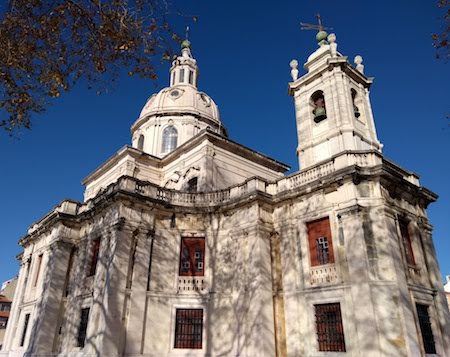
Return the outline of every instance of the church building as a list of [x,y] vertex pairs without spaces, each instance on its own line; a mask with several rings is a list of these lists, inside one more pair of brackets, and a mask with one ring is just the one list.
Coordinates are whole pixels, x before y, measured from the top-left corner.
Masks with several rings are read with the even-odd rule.
[[298,60],[292,60],[288,94],[293,97],[297,126],[299,171],[286,176],[289,166],[229,139],[214,100],[198,88],[198,68],[187,39],[182,44],[181,55],[175,59],[170,70],[169,85],[149,98],[131,129],[131,146],[124,146],[85,179],[84,202],[64,200],[31,227],[19,243],[22,247],[19,278],[1,356],[58,356],[239,357],[355,356],[376,357],[450,356],[450,318],[432,239],[432,228],[425,210],[438,196],[420,184],[418,176],[384,157],[372,114],[369,92],[373,79],[365,75],[361,56],[356,56],[353,64],[337,50],[336,35],[320,31],[317,35],[318,49],[306,59],[304,75],[299,76]]

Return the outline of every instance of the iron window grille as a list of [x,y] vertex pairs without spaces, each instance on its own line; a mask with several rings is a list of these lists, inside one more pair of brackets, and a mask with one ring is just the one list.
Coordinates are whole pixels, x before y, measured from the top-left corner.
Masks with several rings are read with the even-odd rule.
[[314,305],[315,309],[316,327],[317,338],[319,346],[319,351],[327,351],[344,352],[346,351],[343,327],[340,307],[340,303],[331,303],[325,304]]
[[330,262],[329,250],[329,246],[328,239],[325,237],[320,237],[316,239],[316,246],[317,258],[320,265],[327,264]]
[[174,348],[195,349],[202,349],[203,316],[203,309],[176,309],[176,315],[175,338]]
[[431,323],[428,311],[428,306],[420,304],[416,304],[416,306],[418,317],[422,339],[425,351],[428,354],[435,354],[436,352],[435,343],[431,326]]

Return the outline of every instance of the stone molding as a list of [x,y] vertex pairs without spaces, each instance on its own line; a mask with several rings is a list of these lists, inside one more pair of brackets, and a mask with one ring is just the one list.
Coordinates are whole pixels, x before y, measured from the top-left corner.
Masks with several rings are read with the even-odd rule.
[[[414,203],[425,206],[436,200],[437,195],[418,184],[417,175],[407,171],[387,160],[378,151],[371,151],[344,152],[328,160],[273,182],[269,182],[257,177],[246,180],[241,184],[217,191],[193,193],[167,189],[147,181],[142,181],[129,176],[123,176],[100,192],[97,196],[83,204],[73,201],[63,201],[56,208],[35,224],[29,234],[20,240],[20,245],[26,245],[32,237],[39,236],[46,231],[56,223],[64,220],[77,221],[92,216],[92,212],[97,211],[108,202],[111,197],[118,195],[123,197],[128,196],[137,197],[161,205],[163,209],[171,207],[197,212],[216,210],[220,207],[221,212],[247,204],[255,200],[277,205],[291,198],[321,190],[326,187],[341,183],[345,177],[353,180],[357,176],[359,182],[371,178],[381,177],[383,186],[394,187],[398,196],[403,198],[414,199]],[[108,229],[126,229],[127,224],[123,216],[108,224]]]

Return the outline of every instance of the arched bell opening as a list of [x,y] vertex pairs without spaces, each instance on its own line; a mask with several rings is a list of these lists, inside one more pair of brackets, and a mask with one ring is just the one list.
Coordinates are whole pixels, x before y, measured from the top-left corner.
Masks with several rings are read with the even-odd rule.
[[314,120],[317,124],[318,123],[327,118],[325,102],[325,98],[323,93],[324,92],[320,90],[315,92],[314,92],[311,97],[311,104],[313,108],[312,112],[314,116]]
[[361,115],[359,108],[359,107],[357,104],[359,100],[359,98],[355,89],[352,88],[351,90],[351,94],[352,100],[353,110],[355,118],[359,118]]

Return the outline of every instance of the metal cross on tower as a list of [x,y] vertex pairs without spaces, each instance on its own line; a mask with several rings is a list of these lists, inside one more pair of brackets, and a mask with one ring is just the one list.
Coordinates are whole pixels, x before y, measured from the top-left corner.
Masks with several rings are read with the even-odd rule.
[[185,39],[188,40],[189,32],[189,26],[186,26],[185,33],[185,37],[186,35]]
[[322,21],[320,14],[316,14],[317,22],[318,20],[318,25],[316,25],[305,23],[300,22],[301,28],[301,30],[320,30],[318,31],[332,30],[333,28],[323,26]]

